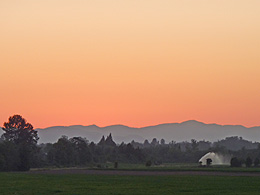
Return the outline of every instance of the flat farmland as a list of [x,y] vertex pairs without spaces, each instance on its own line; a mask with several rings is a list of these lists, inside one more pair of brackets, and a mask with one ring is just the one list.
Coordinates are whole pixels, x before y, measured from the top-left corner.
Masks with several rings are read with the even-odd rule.
[[160,173],[153,172],[149,175],[147,171],[143,174],[136,174],[139,172],[130,171],[126,171],[128,174],[114,172],[110,174],[106,174],[110,171],[100,171],[98,175],[97,172],[88,172],[80,174],[74,171],[70,172],[61,172],[60,173],[43,171],[41,173],[37,172],[17,173],[0,173],[0,194],[7,194],[71,194],[75,195],[84,194],[122,194],[120,195],[129,194],[191,194],[189,195],[199,194],[259,194],[260,188],[260,177],[257,175],[248,176],[249,173],[242,173],[239,175],[234,175],[234,173],[224,173],[225,175],[219,175],[218,173],[215,175],[202,174],[206,172],[196,172],[196,174],[187,171],[183,174],[172,172],[169,175]]

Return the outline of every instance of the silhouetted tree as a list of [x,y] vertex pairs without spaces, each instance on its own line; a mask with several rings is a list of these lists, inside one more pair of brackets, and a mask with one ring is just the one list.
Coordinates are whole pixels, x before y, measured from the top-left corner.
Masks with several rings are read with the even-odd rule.
[[150,144],[148,140],[147,139],[145,140],[143,145],[145,146],[143,147],[150,147]]
[[9,117],[9,121],[4,123],[4,127],[2,128],[5,133],[2,135],[2,139],[5,140],[14,142],[16,144],[21,144],[19,143],[30,145],[36,145],[39,138],[37,134],[37,131],[34,130],[32,125],[31,124],[26,122],[26,121],[22,116],[18,115],[13,115],[15,116]]
[[73,146],[73,145],[69,140],[67,136],[62,136],[57,142],[53,144],[53,147],[51,152],[53,156],[54,162],[55,164],[61,166],[70,166],[75,165],[75,160],[76,160],[75,156],[75,152]]
[[152,142],[151,143],[152,146],[156,146],[159,145],[159,140],[158,142],[156,138],[153,138]]
[[92,161],[92,156],[90,152],[90,150],[88,146],[88,140],[84,138],[80,137],[74,137],[68,140],[72,143],[72,144],[74,152],[76,162],[75,160],[75,163],[78,165],[84,165]]
[[111,133],[110,133],[108,137],[106,138],[105,143],[106,146],[110,146],[115,147],[116,145],[116,144],[113,140]]
[[163,139],[161,139],[160,142],[161,145],[165,145],[165,140]]
[[26,121],[22,116],[18,115],[14,115],[14,116],[9,117],[9,121],[4,123],[4,127],[2,128],[5,133],[2,135],[2,139],[5,141],[11,142],[15,144],[18,149],[19,156],[18,169],[18,170],[22,171],[26,171],[30,169],[31,159],[32,161],[32,155],[34,155],[34,150],[35,152],[37,142],[39,138],[37,134],[37,131],[34,130],[32,125],[31,124],[26,122]]
[[103,135],[101,139],[98,144],[98,145],[103,146],[105,145],[105,137]]

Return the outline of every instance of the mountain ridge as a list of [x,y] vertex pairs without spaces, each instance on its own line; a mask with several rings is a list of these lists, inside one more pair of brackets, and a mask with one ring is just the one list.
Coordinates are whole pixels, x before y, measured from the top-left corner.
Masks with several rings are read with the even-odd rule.
[[210,125],[225,126],[229,126],[236,127],[234,126],[241,127],[248,129],[255,128],[260,128],[260,126],[247,127],[245,126],[236,124],[234,125],[226,124],[228,125],[223,125],[215,123],[206,123],[195,120],[188,120],[178,123],[160,123],[155,125],[151,125],[140,127],[134,127],[121,124],[116,124],[105,126],[102,127],[94,124],[90,125],[74,125],[62,126],[62,125],[46,127],[47,128],[36,128],[37,130],[41,130],[56,127],[77,127],[75,126],[84,127],[90,127],[95,126],[93,127],[103,128],[119,126],[126,127],[130,128],[139,129],[150,127],[155,127],[163,125],[181,124],[190,123],[197,123],[205,125]]
[[134,140],[138,142],[142,142],[146,139],[150,141],[154,138],[161,139],[165,139],[166,142],[177,141],[188,141],[192,139],[200,140],[215,141],[231,136],[238,136],[253,141],[260,141],[260,126],[252,127],[247,127],[240,125],[221,125],[214,123],[208,124],[194,120],[189,120],[178,123],[164,123],[156,125],[143,127],[131,127],[124,125],[119,124],[102,127],[95,125],[91,125],[85,126],[81,125],[61,126],[56,126],[45,128],[37,129],[40,138],[39,143],[55,142],[63,135],[70,137],[78,136],[85,137],[90,141],[98,142],[104,134],[105,137],[111,133],[116,143],[126,142],[126,143],[130,142]]

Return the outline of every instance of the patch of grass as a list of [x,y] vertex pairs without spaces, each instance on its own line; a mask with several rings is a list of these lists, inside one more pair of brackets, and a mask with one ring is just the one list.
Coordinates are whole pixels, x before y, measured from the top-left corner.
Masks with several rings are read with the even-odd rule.
[[258,177],[254,177],[214,176],[154,176],[122,176],[100,175],[53,175],[17,173],[0,173],[0,194],[24,194],[28,195],[33,194],[71,194],[75,195],[86,194],[119,194],[123,195],[132,194],[182,194],[186,195],[203,194],[248,194],[252,195],[259,194],[260,188],[260,181]]

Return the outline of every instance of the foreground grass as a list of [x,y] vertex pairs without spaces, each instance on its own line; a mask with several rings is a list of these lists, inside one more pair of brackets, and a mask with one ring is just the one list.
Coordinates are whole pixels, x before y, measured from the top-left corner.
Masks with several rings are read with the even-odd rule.
[[241,194],[259,194],[260,188],[260,181],[258,177],[210,176],[125,176],[91,175],[53,175],[17,173],[0,173],[0,194],[67,194],[79,195],[80,194],[116,194],[120,195],[127,194],[185,194],[189,195],[200,194],[232,194],[236,195]]

